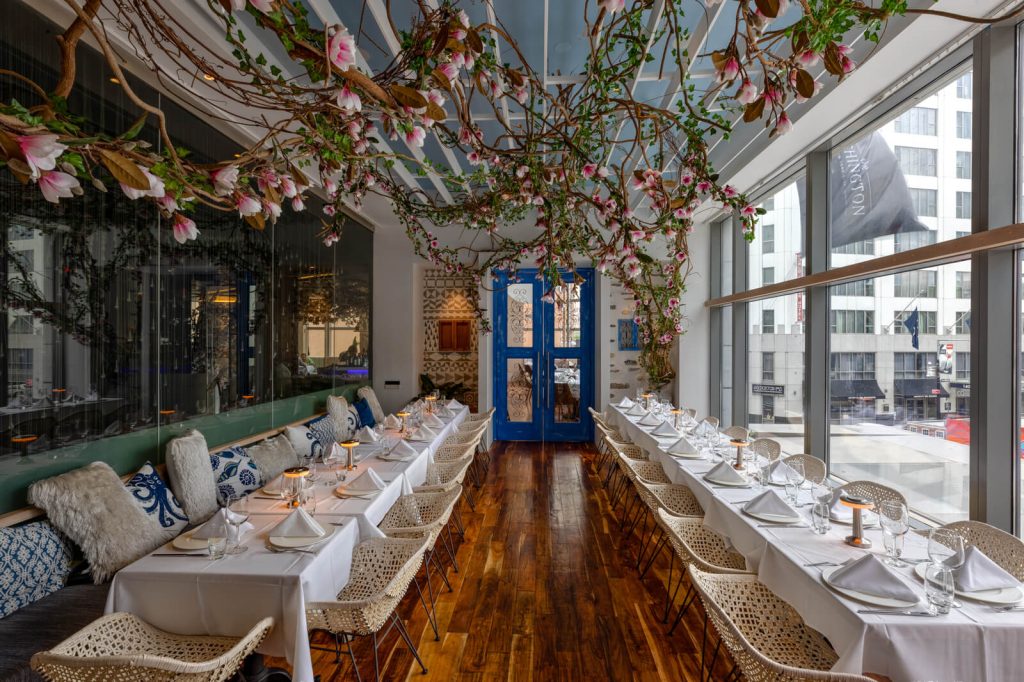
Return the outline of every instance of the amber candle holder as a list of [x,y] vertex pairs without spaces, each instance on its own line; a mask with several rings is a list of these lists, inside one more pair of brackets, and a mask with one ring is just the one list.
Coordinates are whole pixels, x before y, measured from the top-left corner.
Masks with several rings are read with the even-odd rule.
[[852,528],[852,534],[845,538],[845,542],[852,546],[864,549],[869,549],[872,545],[871,541],[864,537],[863,532],[863,511],[873,509],[874,505],[870,499],[843,494],[840,498],[840,503],[845,506],[851,508],[853,513]]
[[351,471],[356,467],[354,460],[354,448],[359,445],[359,441],[354,440],[350,440],[341,443],[342,447],[346,448],[347,452],[346,466],[346,470]]
[[743,449],[749,446],[749,442],[744,440],[732,439],[729,444],[736,448],[736,458],[733,467],[738,470],[742,470],[745,468],[743,454]]
[[406,421],[407,417],[409,417],[411,413],[407,411],[400,411],[395,414],[401,419],[401,426],[400,433],[404,436],[407,432],[407,428]]
[[434,414],[437,398],[436,396],[430,395],[426,395],[425,398],[426,403],[425,407],[428,414]]
[[681,415],[683,414],[683,410],[678,408],[673,409],[669,411],[673,416],[673,425],[676,430],[680,430],[681,426]]
[[296,508],[302,505],[302,493],[304,484],[304,480],[308,477],[310,472],[308,467],[301,466],[299,467],[292,467],[284,470],[283,474],[285,483],[285,489],[288,499],[286,504],[290,508]]
[[644,406],[646,410],[650,411],[651,407],[651,400],[655,394],[650,392],[645,393],[641,394],[641,398],[642,398],[644,402]]

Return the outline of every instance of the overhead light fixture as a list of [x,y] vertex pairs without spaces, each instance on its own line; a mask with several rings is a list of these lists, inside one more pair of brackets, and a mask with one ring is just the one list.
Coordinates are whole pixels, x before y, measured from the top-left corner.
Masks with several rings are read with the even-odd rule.
[[213,74],[209,73],[203,73],[203,76],[204,80],[208,81],[212,81],[216,78]]
[[110,77],[109,81],[114,84],[120,84],[120,82],[118,78],[114,77]]

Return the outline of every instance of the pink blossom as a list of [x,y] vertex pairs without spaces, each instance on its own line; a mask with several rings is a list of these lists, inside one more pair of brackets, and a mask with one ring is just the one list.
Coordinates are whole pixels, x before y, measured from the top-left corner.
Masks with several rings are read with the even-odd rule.
[[685,252],[680,251],[675,254],[675,257],[676,261],[680,262],[680,263],[685,261],[686,260],[686,256]]
[[781,103],[783,96],[783,92],[778,88],[768,85],[765,90],[764,95],[766,103],[770,104]]
[[264,214],[273,221],[275,221],[281,216],[282,209],[279,203],[267,200],[263,200],[262,205]]
[[356,45],[353,37],[345,27],[336,24],[332,33],[328,39],[327,48],[327,55],[331,62],[339,69],[345,70],[353,66],[356,62]]
[[464,59],[464,65],[467,71],[473,71],[475,64],[475,57],[472,53],[467,53]]
[[641,272],[641,268],[639,260],[634,256],[630,256],[623,260],[622,266],[624,272],[629,279],[635,279]]
[[194,221],[183,214],[177,213],[174,216],[174,221],[172,229],[174,238],[179,244],[183,244],[187,241],[192,240],[196,240],[200,233],[198,230]]
[[524,165],[520,165],[515,172],[516,177],[520,179],[526,177],[530,170],[528,166]]
[[419,126],[412,126],[405,134],[405,142],[411,147],[422,147],[426,137],[426,133],[425,129]]
[[262,208],[261,204],[256,198],[251,195],[242,193],[237,196],[236,203],[236,207],[240,216],[254,215],[261,212]]
[[641,230],[634,230],[630,231],[631,238],[635,241],[641,241],[646,239],[647,235],[645,231]]
[[323,208],[323,213],[328,216],[333,217],[336,213],[336,207],[332,204],[326,204]]
[[354,92],[345,84],[338,92],[336,98],[337,106],[343,110],[356,112],[361,111],[361,100],[358,94]]
[[38,177],[37,182],[40,190],[46,201],[53,203],[59,203],[59,198],[73,198],[75,191],[81,190],[78,180],[70,174],[58,171],[50,170],[44,172]]
[[795,59],[797,64],[804,68],[810,68],[816,65],[820,61],[820,56],[815,52],[811,50],[805,50],[796,55]]
[[238,181],[239,169],[234,166],[227,166],[222,168],[215,170],[210,173],[211,180],[214,186],[215,193],[219,196],[224,196],[229,194],[234,191]]
[[268,168],[261,171],[257,179],[257,185],[261,192],[265,192],[269,188],[277,188],[280,184],[280,179],[274,170]]
[[179,207],[177,202],[172,194],[165,194],[164,196],[159,198],[157,202],[163,209],[169,213],[173,213],[178,210]]
[[457,17],[461,25],[465,28],[469,28],[470,24],[469,16],[465,10],[458,10]]
[[286,175],[282,175],[280,178],[280,185],[283,195],[287,198],[294,198],[298,192],[298,189],[290,176]]
[[717,76],[718,82],[730,82],[736,78],[740,72],[740,65],[738,60],[734,57],[728,57],[722,64],[718,71]]
[[335,195],[338,190],[337,181],[332,177],[328,177],[323,179],[323,185],[326,192],[330,195]]
[[426,99],[439,107],[443,107],[446,101],[446,99],[441,91],[436,89],[432,89],[426,93]]
[[736,95],[736,100],[741,104],[749,104],[756,100],[758,93],[757,87],[749,80],[744,80]]
[[297,212],[302,211],[305,209],[304,201],[302,196],[298,194],[292,198],[291,203],[292,210]]
[[141,171],[146,177],[149,183],[149,188],[145,190],[134,189],[120,182],[120,186],[125,195],[130,199],[135,200],[144,197],[150,197],[159,199],[165,195],[165,189],[163,181],[152,174],[149,170],[142,168]]
[[543,303],[553,304],[555,301],[554,289],[550,289],[542,295],[541,300]]
[[326,247],[332,246],[340,241],[340,235],[334,232],[331,232],[325,236],[323,242]]
[[451,37],[458,41],[464,40],[468,32],[463,28],[456,28],[451,30]]
[[698,192],[703,193],[707,193],[711,188],[711,183],[708,181],[700,181],[697,185]]
[[59,144],[57,134],[33,135],[17,136],[16,139],[30,169],[32,179],[39,179],[42,171],[54,170],[56,166],[56,159],[67,149],[66,145]]
[[785,134],[791,131],[793,124],[791,120],[786,112],[782,112],[778,119],[775,130],[776,134]]
[[597,164],[593,163],[588,163],[583,166],[582,171],[582,175],[584,179],[588,179],[592,178],[596,175],[597,171]]
[[756,208],[752,205],[748,204],[741,209],[740,213],[744,216],[751,216],[756,214]]
[[730,185],[726,185],[723,189],[723,194],[728,198],[732,198],[737,196],[738,192],[735,188]]
[[272,4],[271,0],[249,0],[253,7],[254,7],[262,13],[267,14],[273,11]]
[[528,98],[528,91],[526,87],[522,86],[514,89],[514,96],[517,101],[521,104],[525,104]]
[[613,14],[623,10],[625,6],[625,0],[598,0],[598,6],[603,9],[609,14]]

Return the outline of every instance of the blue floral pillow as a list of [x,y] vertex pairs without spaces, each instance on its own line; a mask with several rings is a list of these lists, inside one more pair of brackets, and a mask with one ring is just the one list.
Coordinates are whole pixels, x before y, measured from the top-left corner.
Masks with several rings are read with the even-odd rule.
[[62,588],[71,570],[73,555],[72,543],[46,520],[10,528],[0,528],[0,619],[5,616]]
[[143,466],[125,484],[136,503],[146,515],[152,517],[160,527],[167,530],[181,532],[188,524],[188,518],[173,493],[151,464],[148,462]]
[[213,470],[218,499],[223,502],[235,497],[247,494],[261,487],[263,483],[261,474],[255,462],[240,445],[210,454],[210,462]]
[[366,426],[372,428],[374,427],[376,423],[371,406],[365,398],[359,400],[354,403],[358,418],[358,427]]
[[334,429],[332,420],[329,415],[324,415],[307,423],[306,425],[310,437],[317,442],[324,451],[328,451],[332,444],[337,440]]

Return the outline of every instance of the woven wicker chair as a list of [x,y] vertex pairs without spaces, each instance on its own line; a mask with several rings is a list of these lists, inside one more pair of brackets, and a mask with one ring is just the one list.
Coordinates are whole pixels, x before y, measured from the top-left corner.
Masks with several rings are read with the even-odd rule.
[[848,494],[860,497],[865,497],[871,500],[876,507],[886,500],[898,501],[906,505],[907,503],[906,498],[898,491],[890,487],[870,481],[862,480],[845,483],[840,489]]
[[779,458],[781,451],[781,445],[777,441],[767,438],[756,438],[750,445],[748,449],[751,453],[762,456],[772,463]]
[[1024,541],[991,525],[976,521],[959,521],[948,524],[942,527],[954,532],[963,538],[965,545],[972,545],[976,547],[998,565],[1019,580],[1024,581]]
[[731,439],[746,441],[749,436],[749,430],[745,427],[733,425],[721,430],[721,434]]
[[703,419],[703,421],[706,421],[717,429],[720,425],[720,421],[718,417],[708,416]]
[[[474,460],[474,455],[471,451],[466,453],[462,459],[442,462],[434,462],[428,466],[424,485],[413,488],[414,492],[443,492],[462,485],[467,474]],[[457,505],[452,516],[460,535],[464,536],[464,527]],[[462,488],[471,509],[475,511],[475,503],[470,489]]]
[[654,523],[649,537],[641,536],[641,545],[638,555],[636,566],[640,570],[646,549],[658,533],[658,540],[654,542],[651,556],[640,572],[641,579],[645,576],[668,541],[668,536],[657,511],[663,510],[674,516],[683,516],[702,517],[705,512],[688,486],[668,483],[647,483],[637,480],[637,488],[649,512],[653,515]]
[[619,442],[627,442],[627,439],[616,429],[607,424],[597,423],[595,425],[598,431],[598,449],[599,455],[596,465],[597,472],[600,476],[601,469],[607,464],[614,463],[613,455],[614,449],[608,441],[613,440]]
[[[663,622],[667,623],[668,615],[684,580],[686,567],[694,565],[706,572],[732,574],[749,573],[743,556],[729,549],[723,538],[705,526],[702,517],[680,517],[669,514],[664,510],[659,510],[658,518],[672,546],[673,553],[670,557],[670,567],[666,591],[666,601]],[[672,633],[696,598],[692,583],[685,594],[676,617],[668,632]],[[681,564],[679,579],[673,590],[672,583],[674,561],[677,556]]]
[[806,480],[817,484],[823,482],[827,475],[827,471],[824,461],[808,454],[796,454],[785,457],[782,461],[788,464],[798,461],[803,463]]
[[495,412],[495,408],[491,407],[488,411],[481,413],[467,415],[462,424],[470,424],[486,422],[489,423]]
[[[719,647],[723,641],[744,679],[753,682],[798,682],[827,680],[833,682],[870,682],[870,678],[861,675],[829,672],[839,657],[821,634],[807,626],[791,606],[777,597],[753,575],[717,574],[703,571],[692,564],[689,569],[691,580],[701,598],[708,616],[720,635]],[[714,665],[718,650],[717,645],[710,667]]]
[[[610,487],[612,505],[615,505],[628,485],[630,480],[622,462],[623,458],[634,460],[645,461],[649,460],[647,453],[639,446],[627,441],[621,441],[607,437],[606,441],[612,450],[612,465],[606,478],[605,484]],[[616,488],[612,481],[615,473],[619,473],[621,478]]]
[[436,568],[448,590],[452,591],[443,562],[439,560],[434,549],[439,537],[455,571],[459,570],[449,529],[446,535],[447,524],[462,493],[461,485],[441,492],[428,492],[414,493],[401,496],[385,515],[378,527],[389,537],[426,539],[424,565],[430,603],[422,602],[435,633],[435,639],[439,638],[436,616],[434,594],[430,577],[431,564]]
[[31,668],[51,682],[144,682],[170,680],[190,682],[218,682],[229,679],[237,672],[246,657],[255,650],[275,624],[272,618],[263,618],[244,637],[187,636],[163,632],[129,613],[112,613],[98,619],[48,651],[36,653],[31,660]]
[[[480,465],[485,471],[489,468],[490,462],[490,453],[484,443],[484,437],[491,423],[492,408],[484,418],[471,421],[467,420],[462,423],[456,430],[457,434],[464,435],[468,434],[477,436],[475,448],[480,457]],[[475,467],[472,471],[472,475],[475,485],[480,486],[481,482],[480,476]]]
[[455,444],[451,444],[445,443],[437,448],[433,455],[433,459],[435,463],[458,461],[462,460],[467,454],[473,454],[474,448],[473,443]]
[[[348,645],[348,651],[358,678],[358,669],[351,641],[356,636],[369,636],[373,638],[375,680],[381,679],[378,652],[379,641],[386,637],[393,626],[397,629],[425,673],[426,669],[401,619],[395,611],[421,566],[427,545],[427,539],[374,538],[360,543],[355,550],[348,582],[338,595],[336,601],[312,602],[306,606],[307,627],[310,632],[321,630],[335,635],[335,647],[336,661],[341,659],[339,638],[344,638]],[[379,634],[386,624],[388,629]]]

